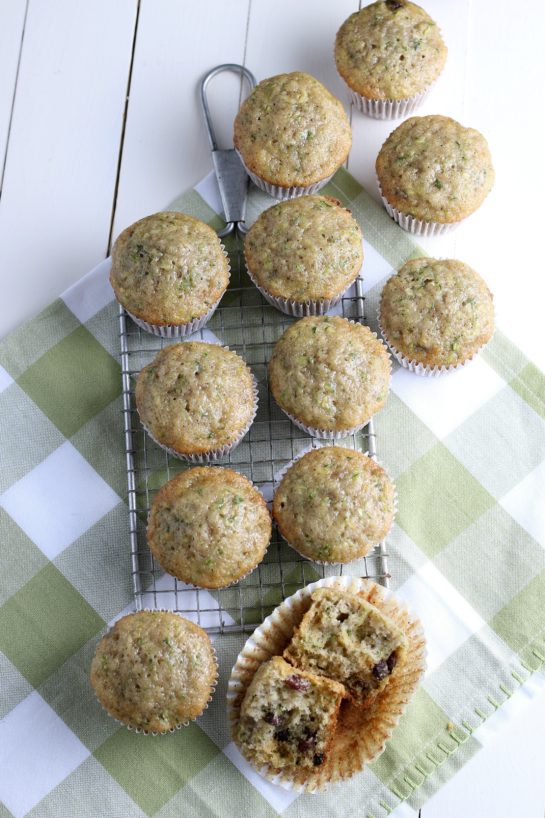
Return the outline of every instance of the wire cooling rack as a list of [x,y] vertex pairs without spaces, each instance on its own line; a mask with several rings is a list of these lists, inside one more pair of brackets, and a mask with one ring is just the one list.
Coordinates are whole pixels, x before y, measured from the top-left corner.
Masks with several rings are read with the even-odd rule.
[[[231,587],[212,591],[188,586],[162,571],[147,547],[146,530],[148,512],[155,493],[165,481],[192,465],[169,455],[146,435],[139,421],[134,398],[135,381],[140,369],[151,361],[160,349],[174,341],[159,338],[140,330],[120,307],[119,315],[130,540],[133,585],[136,609],[167,609],[176,611],[205,628],[209,633],[250,632],[285,598],[309,583],[326,576],[343,574],[343,566],[323,566],[306,560],[284,542],[275,528],[265,559],[248,577]],[[253,371],[259,387],[259,406],[256,418],[248,434],[236,448],[214,464],[228,466],[245,475],[260,489],[267,501],[271,501],[280,472],[295,456],[312,447],[333,444],[329,441],[314,440],[291,423],[275,403],[269,391],[267,366],[275,342],[294,319],[269,306],[247,277],[239,239],[225,239],[231,265],[231,283],[212,319],[204,329],[191,336],[192,340],[218,341],[240,354]],[[388,584],[387,553],[385,543],[381,544],[365,558],[344,567],[344,572],[373,579],[384,585]],[[362,279],[358,278],[341,302],[341,314],[352,320],[363,322],[365,317]],[[363,431],[335,443],[377,456],[373,424],[371,420]]]

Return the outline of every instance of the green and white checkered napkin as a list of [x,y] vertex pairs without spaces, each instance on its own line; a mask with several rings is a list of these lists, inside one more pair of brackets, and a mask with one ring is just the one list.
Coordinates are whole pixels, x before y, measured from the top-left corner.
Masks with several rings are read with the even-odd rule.
[[[297,796],[267,783],[249,768],[230,741],[225,708],[226,680],[245,636],[225,635],[214,638],[222,673],[213,703],[196,724],[164,737],[140,736],[119,727],[97,705],[88,681],[89,665],[97,640],[108,622],[132,607],[122,423],[117,311],[107,279],[109,262],[105,262],[0,345],[0,407],[1,427],[0,514],[2,561],[0,579],[0,792],[0,816],[130,817],[237,816],[301,818],[382,817],[403,801],[417,807],[481,747],[479,727],[545,659],[545,510],[539,499],[545,479],[545,378],[499,330],[483,354],[462,370],[442,378],[422,378],[395,367],[387,407],[375,418],[380,457],[398,483],[399,513],[389,543],[393,588],[422,618],[429,644],[429,671],[382,757],[345,785],[320,796]],[[419,249],[346,171],[339,171],[324,191],[346,202],[361,225],[366,243],[364,271],[368,316],[372,318],[384,279]],[[217,225],[218,196],[213,179],[209,177],[174,203],[176,207]],[[248,204],[250,218],[271,201],[254,189]]]

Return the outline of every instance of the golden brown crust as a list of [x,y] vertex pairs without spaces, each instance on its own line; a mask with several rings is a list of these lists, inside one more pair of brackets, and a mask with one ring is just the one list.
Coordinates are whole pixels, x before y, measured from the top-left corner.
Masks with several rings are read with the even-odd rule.
[[248,269],[256,284],[272,296],[300,303],[331,299],[342,294],[358,275],[363,261],[361,230],[349,211],[331,197],[305,196],[279,203],[263,212],[249,230],[244,243],[244,253]]
[[254,569],[263,560],[271,535],[271,517],[263,496],[247,478],[233,470],[214,466],[193,468],[180,473],[163,485],[152,501],[147,530],[148,544],[154,556],[165,571],[183,581],[200,587],[219,588],[233,584]]
[[248,169],[267,182],[281,187],[308,186],[327,178],[343,164],[352,145],[350,125],[342,104],[315,78],[303,72],[292,72],[275,76],[260,82],[241,106],[234,123],[234,143]]
[[381,148],[376,161],[376,170],[382,194],[391,205],[402,213],[421,220],[447,224],[454,223],[467,217],[480,206],[493,186],[494,174],[490,152],[484,136],[474,129],[465,127],[449,117],[434,115],[422,117],[412,117],[406,120],[392,132]]
[[91,666],[90,677],[92,686],[100,703],[110,715],[128,726],[147,732],[164,733],[201,714],[210,699],[217,676],[217,666],[211,642],[205,631],[197,625],[172,612],[152,611],[141,611],[121,618],[98,643]]
[[308,558],[321,562],[344,563],[365,556],[386,536],[393,522],[395,505],[395,492],[393,484],[382,467],[362,452],[338,446],[329,446],[309,451],[294,463],[282,478],[273,498],[273,516],[281,534],[291,546]]
[[212,228],[200,220],[176,211],[166,211],[148,216],[127,227],[118,237],[113,247],[110,281],[118,301],[134,316],[156,326],[182,325],[205,315],[222,296],[229,282],[229,264],[218,237]]
[[337,34],[335,46],[335,58],[338,72],[350,88],[366,98],[376,100],[401,100],[409,98],[426,90],[442,71],[446,60],[447,50],[437,26],[425,11],[416,4],[402,0],[391,2],[380,0],[351,15],[343,24]]
[[281,408],[308,427],[328,431],[345,431],[364,425],[384,404],[388,394],[391,368],[390,357],[385,347],[367,327],[338,316],[305,317],[290,326],[276,343],[269,365],[269,381],[272,394]]
[[483,279],[465,263],[453,259],[440,260],[424,257],[408,261],[399,272],[388,280],[383,290],[380,305],[380,321],[385,337],[392,347],[412,362],[433,368],[455,366],[470,360],[491,338],[494,330],[494,318],[493,297]]
[[251,421],[255,413],[256,403],[253,374],[239,355],[216,344],[189,341],[164,347],[150,364],[142,369],[137,380],[135,392],[138,412],[144,426],[158,443],[182,455],[205,454],[236,443]]

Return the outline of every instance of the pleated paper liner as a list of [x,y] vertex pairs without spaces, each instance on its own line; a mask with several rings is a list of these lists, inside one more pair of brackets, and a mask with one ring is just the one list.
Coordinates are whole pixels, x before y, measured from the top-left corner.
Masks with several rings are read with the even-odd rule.
[[247,167],[240,152],[236,150],[240,160],[252,182],[260,189],[279,200],[286,200],[316,193],[328,183],[336,171],[325,178],[308,186],[292,186],[286,187],[268,182],[257,175]]
[[275,655],[281,655],[310,605],[311,594],[316,588],[336,586],[353,593],[358,593],[392,619],[404,630],[408,643],[407,659],[369,708],[360,708],[347,701],[342,704],[335,735],[326,763],[315,770],[279,770],[266,765],[257,770],[264,778],[286,789],[302,793],[321,792],[332,786],[348,780],[380,755],[411,698],[417,689],[426,667],[425,637],[420,622],[384,588],[366,579],[344,576],[326,578],[305,587],[279,605],[247,641],[237,659],[230,677],[227,696],[232,732],[236,743],[236,732],[242,701],[254,675],[260,665]]
[[423,103],[432,87],[431,85],[421,92],[410,97],[397,100],[385,99],[373,99],[365,96],[355,91],[343,80],[348,91],[349,99],[359,111],[365,115],[376,119],[387,120],[393,120],[405,117],[411,114]]
[[[211,318],[219,305],[225,292],[225,289],[220,297],[210,308],[204,315],[195,318],[189,322],[181,324],[164,324],[166,325],[153,324],[135,316],[125,307],[124,308],[127,313],[136,325],[145,331],[159,337],[170,339],[187,337],[203,328]],[[227,260],[229,274],[226,289],[228,287],[231,269],[228,254],[223,244],[221,244],[222,251]]]
[[389,340],[387,334],[381,325],[380,310],[380,306],[377,312],[378,325],[383,338],[390,351],[394,357],[402,367],[418,375],[426,377],[435,377],[453,372],[462,369],[465,365],[471,361],[485,348],[486,344],[482,345],[475,350],[472,355],[463,361],[456,364],[431,366],[416,361],[409,358],[396,348],[394,344]]
[[[95,694],[96,697],[102,709],[107,715],[121,726],[137,734],[156,736],[168,735],[188,726],[203,714],[213,699],[217,685],[219,676],[219,668],[216,650],[210,640],[215,667],[215,676],[210,686],[210,695],[201,712],[196,716],[179,723],[165,731],[160,732],[152,731],[147,731],[139,727],[127,723],[114,716],[102,703]],[[163,608],[152,609],[144,608],[139,611],[135,611],[126,616],[133,616],[138,613],[142,612],[174,614],[182,619],[186,619],[180,614],[171,610]],[[107,631],[108,634],[115,625],[115,623]]]
[[[283,541],[299,554],[311,562],[326,566],[350,565],[363,559],[371,553],[381,542],[373,543],[365,552],[358,555],[349,560],[343,562],[319,560],[301,551],[283,535],[277,521],[275,521],[279,533]],[[326,445],[324,446],[310,446],[306,449],[302,451],[281,469],[279,473],[275,476],[275,482],[279,485],[283,478],[294,464],[310,452],[320,448],[332,448]],[[381,467],[392,484],[394,489],[393,506],[393,515],[390,527],[382,539],[383,541],[387,537],[390,532],[398,512],[398,500],[396,487],[394,482],[384,465],[377,459],[373,460]],[[348,447],[337,447],[344,448],[348,451],[354,451]],[[369,452],[360,452],[368,457],[369,457]]]
[[410,233],[415,235],[432,236],[441,235],[455,229],[463,220],[447,223],[443,223],[431,221],[419,220],[408,214],[403,213],[389,203],[382,191],[380,184],[377,178],[379,190],[383,204],[390,217],[394,219],[403,229]]

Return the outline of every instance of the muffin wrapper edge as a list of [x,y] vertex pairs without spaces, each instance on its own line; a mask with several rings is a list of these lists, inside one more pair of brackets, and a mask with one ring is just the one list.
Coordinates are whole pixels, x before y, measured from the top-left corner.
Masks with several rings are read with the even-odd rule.
[[431,366],[416,361],[409,358],[396,348],[388,338],[386,333],[381,323],[380,312],[380,305],[377,314],[377,320],[380,331],[385,342],[393,356],[402,367],[417,375],[428,377],[435,377],[453,372],[461,369],[478,355],[484,349],[487,344],[483,344],[474,351],[474,353],[463,361],[456,364]]
[[286,200],[316,193],[328,183],[334,174],[334,172],[327,177],[309,186],[295,186],[285,187],[273,184],[266,181],[257,175],[247,167],[239,151],[237,151],[240,160],[252,182],[259,188],[273,197],[279,200]]
[[431,221],[419,220],[408,214],[403,213],[389,203],[383,193],[377,176],[377,182],[381,198],[384,206],[389,216],[395,220],[403,229],[412,234],[416,235],[431,236],[442,235],[456,228],[463,220],[447,223],[442,223]]
[[373,99],[362,95],[355,91],[347,84],[345,80],[341,77],[347,89],[350,102],[353,103],[358,110],[365,115],[376,119],[385,120],[395,120],[409,115],[423,103],[430,91],[433,84],[429,86],[421,92],[410,97],[397,100],[382,99]]
[[340,586],[351,592],[363,592],[365,598],[402,627],[408,641],[407,660],[392,677],[372,705],[367,708],[358,708],[348,704],[341,713],[329,757],[324,767],[306,773],[302,770],[278,770],[266,765],[257,770],[263,777],[285,789],[303,793],[320,792],[351,777],[380,755],[417,687],[426,667],[426,654],[425,639],[421,623],[382,587],[368,580],[354,577],[328,577],[303,588],[280,604],[246,642],[233,667],[228,686],[227,700],[232,732],[235,737],[242,702],[247,689],[259,665],[275,655],[281,655],[309,606],[310,595],[318,587]]

